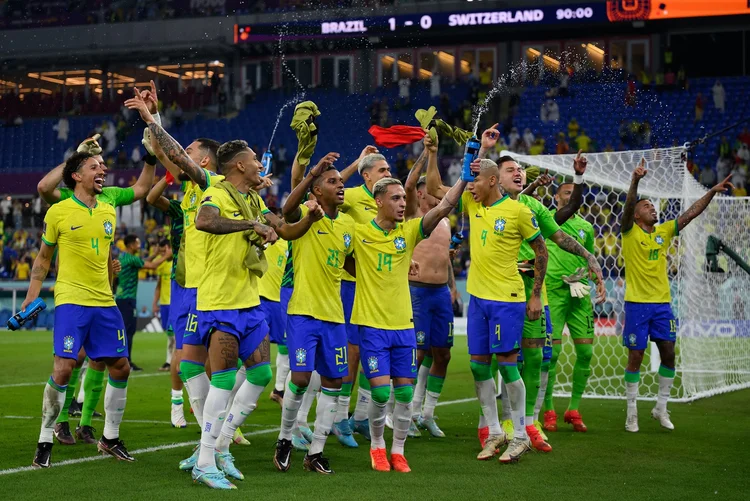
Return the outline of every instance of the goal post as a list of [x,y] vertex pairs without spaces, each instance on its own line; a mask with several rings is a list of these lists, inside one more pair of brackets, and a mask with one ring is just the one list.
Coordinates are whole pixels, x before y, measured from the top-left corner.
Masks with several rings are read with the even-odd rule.
[[[724,392],[750,387],[750,275],[734,260],[721,253],[717,256],[720,271],[708,271],[706,254],[709,237],[717,238],[746,262],[750,261],[750,198],[717,196],[702,215],[694,220],[673,240],[668,253],[668,269],[674,314],[678,319],[678,332],[675,386],[672,395],[676,401],[690,401]],[[639,182],[639,196],[650,198],[657,209],[660,221],[673,219],[706,193],[706,189],[695,180],[687,169],[687,147],[669,148],[586,154],[588,164],[584,180],[586,187],[580,215],[594,225],[597,257],[603,269],[608,297],[604,305],[595,306],[595,344],[591,375],[585,395],[591,397],[625,399],[625,387],[623,377],[628,354],[621,341],[624,318],[624,287],[626,283],[622,258],[619,224],[633,170],[645,158],[648,175]],[[502,151],[526,166],[536,166],[556,178],[550,187],[540,188],[539,193],[545,206],[554,208],[554,186],[573,177],[573,155],[524,155]],[[563,339],[563,349],[558,362],[556,396],[570,395],[575,354],[566,328]],[[644,360],[639,399],[655,400],[658,390],[658,352],[652,342]]]

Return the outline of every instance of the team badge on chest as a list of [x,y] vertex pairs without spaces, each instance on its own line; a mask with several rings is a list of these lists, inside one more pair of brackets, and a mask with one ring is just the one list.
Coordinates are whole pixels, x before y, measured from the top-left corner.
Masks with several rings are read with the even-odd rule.
[[506,220],[503,218],[499,218],[495,220],[494,226],[494,230],[497,232],[503,232],[505,228],[506,224]]
[[103,224],[104,231],[106,237],[111,237],[113,234],[113,224],[110,220],[105,220]]
[[405,252],[407,244],[406,245],[406,240],[402,237],[396,237],[394,240],[394,245],[398,253],[402,253]]
[[664,238],[660,235],[658,235],[657,237],[656,235],[655,241],[658,245],[662,246],[664,242]]
[[343,234],[343,239],[346,250],[347,248],[348,250],[351,244],[351,236],[348,232]]

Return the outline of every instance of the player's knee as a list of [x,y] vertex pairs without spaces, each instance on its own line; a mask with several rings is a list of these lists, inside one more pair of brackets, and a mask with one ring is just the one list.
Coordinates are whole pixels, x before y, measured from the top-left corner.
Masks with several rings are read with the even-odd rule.
[[394,396],[396,401],[402,403],[410,403],[413,398],[413,385],[409,384],[394,387]]
[[215,372],[212,375],[210,385],[216,388],[228,391],[232,390],[236,381],[236,375],[237,371],[236,368],[230,368],[221,371]]
[[371,388],[371,397],[374,402],[381,404],[387,403],[390,397],[390,385],[383,385]]
[[575,347],[577,361],[584,364],[590,364],[593,354],[593,346],[590,344],[576,344]]
[[54,369],[53,375],[53,379],[56,384],[63,386],[68,384],[71,378],[72,374],[72,367],[65,365],[56,365]]
[[255,366],[249,369],[247,369],[246,374],[247,381],[254,385],[262,387],[267,386],[273,377],[271,368],[269,363],[264,363]]
[[552,367],[556,366],[557,363],[559,359],[559,357],[562,351],[562,344],[560,343],[553,343],[552,346],[552,355],[550,361],[551,368]]
[[204,373],[205,371],[205,366],[202,364],[186,358],[183,358],[180,362],[180,371],[184,382],[189,380]]
[[434,364],[439,367],[447,367],[447,366],[451,359],[451,354],[450,349],[442,348],[433,348],[433,356]]
[[541,366],[543,359],[543,348],[539,347],[534,347],[530,348],[523,348],[522,351],[523,356],[524,364],[530,366]]
[[475,381],[484,381],[488,380],[492,378],[492,373],[490,365],[488,364],[472,360],[470,363],[471,371]]

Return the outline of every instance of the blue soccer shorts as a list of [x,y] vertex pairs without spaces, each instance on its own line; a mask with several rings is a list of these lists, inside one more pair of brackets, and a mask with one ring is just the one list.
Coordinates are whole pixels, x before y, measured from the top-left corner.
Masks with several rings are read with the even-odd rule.
[[625,318],[623,333],[623,345],[627,348],[633,350],[645,350],[649,341],[668,341],[675,342],[676,338],[678,325],[669,303],[635,303],[626,301],[624,306]]
[[169,316],[171,305],[160,305],[160,320],[163,328],[165,332],[169,335],[173,335],[173,328],[169,321]]
[[[244,362],[255,352],[269,332],[269,327],[259,306],[249,308],[230,310],[197,311],[198,329],[200,335],[195,337],[200,338],[203,345],[209,347],[211,335],[216,331],[226,332],[236,337],[239,345],[238,358]],[[187,342],[186,336],[185,344],[193,344]]]
[[126,358],[129,354],[125,326],[119,309],[115,306],[101,307],[83,306],[71,304],[63,304],[55,307],[54,329],[53,333],[54,355],[63,358],[77,359],[80,348],[83,347],[88,357],[94,360],[105,358]]
[[360,326],[360,358],[365,376],[369,379],[382,376],[389,376],[393,378],[415,378],[417,374],[415,333],[413,328],[400,330],[389,330]]
[[481,299],[474,296],[470,296],[467,319],[467,334],[469,351],[469,355],[486,355],[498,353],[507,353],[520,349],[523,330],[526,306],[525,302],[505,302]]
[[289,359],[290,369],[294,372],[311,372],[315,370],[322,376],[332,379],[342,378],[348,376],[348,359],[346,333],[345,325],[316,319],[309,316],[291,314],[287,316],[288,328],[287,346],[289,351]]
[[352,313],[356,287],[356,282],[350,281],[342,280],[341,285],[341,298],[344,311],[347,339],[348,343],[356,346],[360,346],[360,335],[359,326],[351,324],[350,320]]
[[181,350],[183,346],[185,332],[189,324],[189,320],[191,305],[194,307],[197,290],[196,288],[187,289],[181,286],[173,279],[171,287],[170,319],[173,327],[175,338],[175,348]]
[[453,324],[454,318],[450,290],[447,285],[432,286],[427,284],[410,285],[410,290],[417,344],[417,349],[428,351],[431,347],[448,348],[453,347]]
[[262,297],[260,299],[261,302],[260,307],[264,315],[269,327],[269,332],[270,342],[280,345],[286,345],[286,330],[285,315],[282,314],[281,303],[276,301],[269,300]]

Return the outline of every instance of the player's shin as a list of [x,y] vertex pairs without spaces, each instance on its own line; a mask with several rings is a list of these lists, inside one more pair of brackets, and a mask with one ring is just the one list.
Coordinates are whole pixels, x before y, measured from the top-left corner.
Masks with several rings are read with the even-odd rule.
[[287,376],[290,371],[289,356],[287,347],[283,345],[278,345],[278,349],[275,361],[276,370],[275,389],[279,392],[284,391],[284,387]]
[[434,411],[443,388],[445,380],[445,378],[432,375],[428,375],[426,386],[426,392],[424,405],[422,414],[423,418],[428,420],[434,418]]
[[246,371],[242,361],[238,361],[238,365],[235,379],[235,383],[232,389],[227,407],[225,410],[228,412],[232,405],[234,399],[241,386],[243,385],[247,378]]
[[316,418],[314,428],[313,441],[309,449],[308,455],[314,455],[322,452],[328,435],[329,435],[335,419],[337,411],[337,406],[340,390],[324,387],[322,386],[316,409]]
[[640,371],[632,372],[626,370],[624,378],[626,387],[626,395],[628,412],[637,412],[637,404],[638,390],[640,379]]
[[342,383],[337,403],[337,411],[334,422],[339,423],[349,417],[348,412],[349,412],[351,392],[352,390],[352,383],[351,382],[347,383]]
[[414,395],[412,403],[412,417],[415,419],[422,415],[422,405],[425,398],[425,393],[427,385],[429,373],[434,359],[429,355],[425,355],[423,360],[419,368],[417,380],[414,387]]
[[533,421],[535,422],[538,421],[540,411],[544,403],[548,386],[549,368],[550,364],[548,360],[547,362],[542,363],[540,378],[540,385],[534,409]]
[[189,360],[183,359],[180,364],[180,368],[190,403],[192,409],[199,426],[203,427],[203,416],[204,406],[208,393],[210,385],[209,379],[206,373],[204,364]]
[[81,415],[80,426],[91,426],[93,414],[99,402],[104,385],[104,380],[105,372],[97,370],[90,366],[86,372],[84,383],[84,388],[86,393],[86,397],[83,403]]
[[504,379],[501,378],[501,421],[505,422],[504,421],[512,419],[511,414],[511,408],[510,401],[506,384]]
[[500,364],[500,371],[506,386],[510,402],[511,412],[514,428],[514,438],[519,439],[525,439],[527,436],[524,421],[524,411],[526,403],[526,388],[518,370],[517,364],[509,362]]
[[554,386],[556,382],[557,366],[559,356],[562,350],[562,343],[553,343],[552,348],[552,355],[549,368],[547,388],[545,396],[543,410],[546,411],[554,410],[553,399]]
[[369,403],[372,397],[371,392],[371,387],[369,381],[362,372],[360,372],[358,378],[359,385],[357,402],[355,408],[353,417],[355,421],[363,421],[368,419],[369,411]]
[[[235,395],[231,406],[216,443],[216,449],[222,453],[228,452],[236,430],[240,427],[251,413],[256,409],[258,400],[265,388],[272,379],[270,364],[262,363],[242,372],[244,377],[241,381],[240,387]],[[239,370],[236,378],[239,379]]]
[[572,390],[570,402],[567,410],[577,410],[586,387],[588,379],[591,373],[591,362],[593,351],[593,344],[575,344],[576,357],[576,361],[574,366]]
[[64,405],[62,409],[57,418],[57,423],[68,422],[69,420],[68,410],[71,404],[74,397],[75,388],[78,380],[80,369],[76,367],[72,369],[72,370],[70,379],[66,388],[66,392],[65,396]]
[[474,378],[476,394],[482,408],[482,413],[489,428],[490,436],[501,435],[501,429],[498,417],[496,395],[496,386],[491,374],[490,364],[474,360],[470,362],[472,374]]
[[667,408],[667,404],[675,378],[675,369],[660,365],[658,373],[659,373],[659,388],[657,397],[656,410],[660,412],[665,412]]
[[215,467],[214,453],[217,439],[222,427],[226,413],[225,410],[231,394],[232,389],[236,380],[236,368],[232,368],[212,373],[210,387],[203,411],[203,425],[201,439],[200,452],[196,466],[202,470]]
[[109,440],[113,440],[119,438],[119,428],[123,418],[127,397],[127,387],[128,383],[127,379],[123,380],[116,380],[109,376],[104,399],[105,419],[105,423],[103,433],[103,437]]
[[525,408],[525,418],[527,426],[533,424],[534,410],[538,393],[541,385],[541,368],[543,357],[543,351],[541,345],[540,347],[522,348],[524,361],[523,376],[523,382],[526,389]]
[[369,404],[367,416],[363,419],[369,418],[369,424],[371,436],[371,449],[385,449],[384,433],[386,413],[386,404],[390,395],[390,384],[372,387],[371,392],[372,397]]
[[394,387],[395,400],[393,418],[393,438],[391,454],[404,454],[404,446],[411,420],[411,413],[410,411],[413,398],[413,386],[409,384]]
[[55,383],[52,377],[50,377],[45,387],[43,395],[42,424],[38,442],[43,443],[52,443],[55,422],[62,409],[66,399],[66,395],[67,385],[59,385]]
[[313,371],[310,378],[310,382],[303,397],[297,417],[298,425],[300,426],[309,428],[308,423],[308,415],[317,394],[321,387],[320,376],[316,371]]
[[299,387],[290,381],[287,389],[284,393],[282,405],[281,422],[281,428],[278,439],[282,439],[291,440],[293,430],[297,422],[297,418],[299,409],[306,391],[306,387]]

